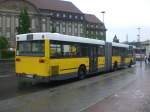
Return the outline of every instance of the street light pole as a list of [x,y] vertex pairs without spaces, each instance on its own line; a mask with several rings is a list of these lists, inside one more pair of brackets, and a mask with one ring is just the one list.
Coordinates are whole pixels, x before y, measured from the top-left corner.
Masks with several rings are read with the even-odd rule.
[[139,42],[140,55],[140,65],[142,68],[142,52],[140,39],[142,37],[140,36],[141,30],[140,32],[141,28],[139,27],[137,28],[138,32],[137,39],[138,37],[137,42]]
[[104,28],[103,31],[103,35],[105,39],[106,42],[106,28],[104,22],[104,17],[105,11],[100,12],[102,13],[103,20],[103,24]]
[[140,41],[140,32],[141,28],[139,27],[137,28],[138,32],[138,36],[137,34],[138,40],[139,43]]
[[104,23],[104,17],[105,11],[100,12],[102,13],[103,19],[103,25]]

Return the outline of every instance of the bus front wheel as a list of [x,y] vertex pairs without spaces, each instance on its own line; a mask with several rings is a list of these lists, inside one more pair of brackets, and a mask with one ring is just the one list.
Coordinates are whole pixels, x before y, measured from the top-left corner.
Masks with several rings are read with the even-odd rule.
[[86,67],[84,66],[80,66],[78,70],[78,78],[81,80],[85,78],[86,74]]

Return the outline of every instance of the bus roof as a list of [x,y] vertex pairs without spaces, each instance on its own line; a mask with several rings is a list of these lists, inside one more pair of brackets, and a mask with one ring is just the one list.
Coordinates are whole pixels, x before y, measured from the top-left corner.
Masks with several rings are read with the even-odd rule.
[[129,48],[129,45],[127,44],[118,43],[112,42],[112,46],[117,47]]
[[27,35],[33,35],[32,41],[33,40],[43,40],[43,36],[47,39],[52,40],[63,41],[70,42],[85,43],[90,44],[105,45],[105,41],[101,40],[91,39],[83,37],[73,36],[65,35],[57,33],[54,33],[44,32],[42,33],[35,33],[21,34],[16,36],[16,41],[27,41]]

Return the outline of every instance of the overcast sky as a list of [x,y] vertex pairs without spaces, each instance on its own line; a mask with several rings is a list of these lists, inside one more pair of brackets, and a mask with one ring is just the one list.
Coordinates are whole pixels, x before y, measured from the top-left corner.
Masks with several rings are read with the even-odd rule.
[[128,40],[131,41],[137,41],[137,36],[138,32],[137,28],[140,27],[141,27],[141,40],[145,40],[150,39],[150,0],[66,0],[73,2],[82,12],[87,13],[95,14],[100,20],[102,20],[102,16],[101,11],[105,11],[105,23],[107,30],[108,28],[107,35],[107,39],[108,41],[112,41],[113,38],[115,33],[120,40],[121,41],[125,41],[128,34]]

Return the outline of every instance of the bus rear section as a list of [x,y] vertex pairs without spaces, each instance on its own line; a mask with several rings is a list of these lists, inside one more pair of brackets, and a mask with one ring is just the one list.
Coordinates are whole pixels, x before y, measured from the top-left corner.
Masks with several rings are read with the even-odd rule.
[[49,76],[48,63],[48,59],[47,61],[45,50],[46,48],[45,43],[46,45],[46,40],[43,39],[39,40],[34,40],[33,37],[29,39],[26,37],[29,35],[22,35],[19,37],[18,35],[17,39],[17,43],[16,56],[16,74],[19,79],[45,79]]

